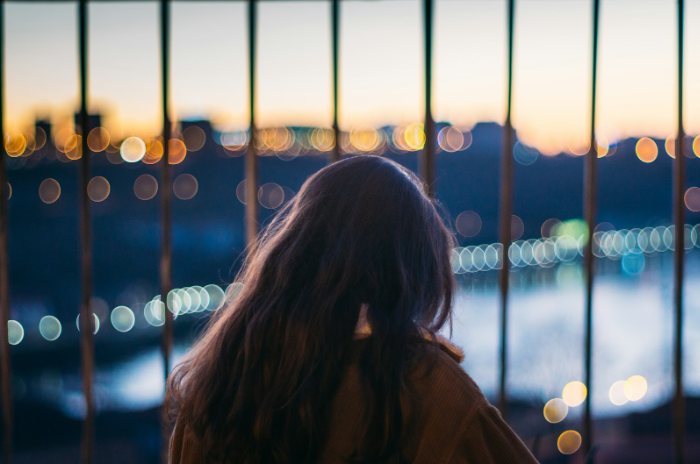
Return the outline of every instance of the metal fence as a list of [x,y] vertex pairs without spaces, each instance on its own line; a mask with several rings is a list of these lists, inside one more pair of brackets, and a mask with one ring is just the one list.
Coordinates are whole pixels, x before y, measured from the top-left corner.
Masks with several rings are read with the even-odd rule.
[[[86,0],[78,0],[78,34],[80,105],[79,115],[82,145],[79,174],[80,196],[80,251],[82,282],[80,316],[83,323],[94,323],[90,313],[90,302],[93,291],[91,212],[87,186],[90,176],[90,162],[88,140],[88,5]],[[170,0],[160,0],[160,44],[163,135],[164,152],[160,163],[161,187],[161,218],[160,295],[167,295],[171,289],[172,182],[168,148],[172,127],[169,100],[170,78]],[[0,328],[0,364],[4,462],[11,463],[13,434],[10,351],[7,328],[10,300],[8,250],[8,195],[6,161],[7,153],[3,143],[0,155]],[[507,0],[507,89],[507,103],[502,152],[499,232],[503,250],[509,250],[511,243],[511,220],[513,181],[513,129],[511,119],[515,12],[516,0]],[[684,246],[674,246],[674,301],[673,348],[674,358],[673,379],[675,386],[673,417],[674,462],[684,464],[683,360],[683,316]],[[677,44],[678,108],[673,181],[675,244],[684,244],[684,217],[685,157],[682,152],[684,134],[683,123],[683,70],[684,0],[677,0]],[[584,176],[584,215],[591,239],[596,225],[597,193],[596,93],[600,0],[592,0],[592,62],[590,116],[590,147],[586,157]],[[425,144],[420,161],[420,173],[430,194],[435,195],[436,130],[432,112],[432,49],[434,0],[422,0],[423,4],[425,94]],[[591,463],[595,445],[592,427],[591,394],[592,384],[593,296],[595,263],[593,240],[589,239],[584,251],[585,284],[584,379],[589,392],[586,396],[582,428],[583,449]],[[236,0],[248,3],[248,41],[250,136],[245,156],[247,198],[255,198],[258,190],[258,163],[256,149],[256,54],[257,0]],[[94,356],[93,330],[81,330],[81,342],[83,391],[86,407],[82,443],[82,462],[94,463],[95,410],[93,394]],[[499,273],[500,305],[500,366],[498,402],[503,415],[507,417],[508,344],[509,260],[504,258]],[[333,85],[333,130],[336,142],[340,139],[338,119],[340,0],[329,0],[331,4],[332,77]],[[0,133],[4,134],[3,112],[5,101],[4,74],[5,25],[4,0],[0,2]],[[173,339],[173,314],[164,310],[165,318],[162,336],[162,353],[166,377],[170,370]],[[257,202],[247,201],[245,213],[246,240],[249,250],[253,249],[259,226]],[[336,143],[329,158],[331,162],[341,159],[340,146]],[[28,3],[34,0],[13,0]]]

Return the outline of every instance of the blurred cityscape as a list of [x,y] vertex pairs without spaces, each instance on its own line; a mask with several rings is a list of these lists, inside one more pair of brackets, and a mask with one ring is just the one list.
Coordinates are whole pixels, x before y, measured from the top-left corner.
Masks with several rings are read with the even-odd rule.
[[[643,137],[600,143],[600,222],[593,242],[600,276],[594,408],[601,462],[660,462],[670,455],[670,271],[673,242],[671,182],[674,140]],[[11,341],[16,401],[18,462],[74,462],[77,458],[81,417],[84,413],[78,357],[79,255],[77,159],[81,158],[80,139],[73,126],[57,128],[39,119],[33,127],[5,134],[10,183]],[[159,163],[163,153],[163,138],[112,140],[99,114],[93,114],[87,136],[94,167],[87,193],[92,201],[95,257],[96,379],[98,462],[108,462],[115,448],[129,454],[118,462],[156,462],[160,448],[157,410],[163,391],[159,345],[165,307],[158,292],[159,217]],[[513,297],[512,424],[543,462],[568,462],[562,447],[562,433],[576,425],[587,388],[581,382],[583,295],[581,275],[582,246],[588,241],[581,211],[584,146],[556,155],[545,155],[518,140],[516,133],[514,210],[511,250]],[[218,131],[206,120],[180,121],[169,144],[173,178],[174,290],[167,296],[167,306],[175,315],[176,357],[181,356],[209,315],[237,292],[231,285],[244,244],[244,204],[258,200],[263,224],[292,197],[309,175],[326,165],[335,141],[330,127],[274,127],[259,129],[260,188],[256,199],[246,199],[243,160],[249,136],[245,130]],[[460,242],[453,252],[453,268],[460,284],[453,337],[467,349],[465,367],[491,398],[495,394],[497,369],[497,272],[504,254],[497,240],[499,170],[503,127],[486,121],[468,128],[438,122],[437,195]],[[689,456],[700,457],[700,318],[700,137],[688,137],[684,151],[688,159],[686,248],[688,252],[687,391]],[[387,156],[415,171],[425,140],[422,123],[395,126],[359,127],[340,136],[342,154]]]

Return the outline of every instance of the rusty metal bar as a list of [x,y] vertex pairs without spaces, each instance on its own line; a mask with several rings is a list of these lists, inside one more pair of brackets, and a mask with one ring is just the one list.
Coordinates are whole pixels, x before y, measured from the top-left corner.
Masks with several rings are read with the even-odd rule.
[[258,231],[258,203],[257,199],[258,185],[258,170],[256,124],[256,100],[255,95],[256,73],[256,20],[257,0],[248,0],[248,4],[249,60],[249,99],[250,121],[250,133],[247,151],[245,155],[246,199],[245,221],[247,246],[252,250],[255,243]]
[[338,121],[339,81],[338,71],[339,67],[339,6],[340,0],[332,0],[331,5],[331,18],[332,40],[332,69],[333,91],[333,121],[334,147],[331,153],[331,162],[339,161],[341,157],[340,148],[340,134]]
[[[172,263],[172,179],[171,168],[169,160],[172,125],[170,118],[169,99],[170,17],[170,0],[160,0],[161,56],[161,86],[163,155],[160,161],[161,197],[161,243],[160,266],[160,290],[164,321],[161,344],[164,372],[167,387],[167,379],[171,369],[171,356],[173,344],[173,315],[168,306],[168,295],[172,288],[172,279],[171,275]],[[161,450],[161,461],[166,464],[169,458],[169,429],[164,426]]]
[[436,147],[435,126],[432,114],[432,50],[433,28],[433,10],[434,12],[433,0],[424,0],[424,53],[425,89],[424,93],[425,103],[425,113],[424,126],[425,142],[424,147],[420,161],[420,174],[425,184],[428,195],[434,198],[435,194],[435,157]]
[[502,246],[501,268],[499,272],[499,283],[501,310],[500,341],[500,369],[498,406],[503,417],[507,416],[507,325],[510,263],[508,253],[511,243],[513,174],[513,130],[511,117],[512,113],[512,99],[513,55],[515,1],[509,0],[508,7],[508,64],[506,117],[504,126],[501,168],[500,217],[500,239]]
[[172,288],[171,274],[172,258],[172,190],[171,167],[169,161],[171,132],[172,126],[170,119],[169,100],[169,69],[170,25],[170,0],[161,0],[160,16],[161,28],[161,76],[163,132],[163,154],[160,164],[161,192],[161,244],[160,267],[160,286],[161,300],[164,305],[164,327],[162,337],[162,353],[164,364],[164,373],[166,380],[170,371],[171,365],[171,354],[173,342],[173,317],[167,306],[168,295]]
[[[8,244],[8,195],[9,195],[5,144],[0,142],[0,280],[0,370],[2,374],[2,379],[0,387],[2,398],[3,448],[3,462],[10,463],[12,456],[13,429],[12,412],[11,370],[10,347],[8,336],[9,302],[9,267]],[[4,76],[4,11],[5,1],[1,0],[0,5],[0,135],[4,136],[4,99],[5,95]]]
[[83,390],[86,408],[86,413],[83,425],[82,450],[82,462],[87,464],[94,462],[94,440],[95,410],[93,394],[94,360],[94,336],[95,322],[91,307],[91,302],[93,287],[93,272],[91,208],[87,190],[90,177],[90,168],[91,154],[87,143],[89,130],[87,103],[88,75],[88,50],[87,45],[88,23],[87,0],[80,0],[78,7],[79,41],[80,107],[79,114],[81,138],[80,179],[80,222],[82,294],[80,312],[82,321],[81,340]]
[[596,225],[597,195],[597,166],[598,152],[595,134],[596,126],[597,61],[598,47],[600,0],[593,0],[592,62],[591,100],[590,147],[585,159],[584,186],[584,210],[585,218],[588,228],[588,241],[584,249],[585,283],[585,315],[584,382],[588,390],[585,400],[583,423],[583,449],[586,454],[590,452],[593,441],[592,428],[591,399],[593,391],[592,384],[592,349],[593,327],[593,287],[595,258],[593,254],[593,237]]
[[683,373],[683,300],[684,276],[685,233],[685,215],[684,204],[686,160],[683,150],[684,138],[683,116],[684,30],[684,0],[678,0],[677,16],[678,24],[678,124],[675,148],[674,173],[674,221],[675,225],[674,272],[674,307],[675,311],[674,330],[674,369],[675,391],[673,409],[673,425],[674,461],[678,464],[685,463],[684,446],[685,425],[684,414]]

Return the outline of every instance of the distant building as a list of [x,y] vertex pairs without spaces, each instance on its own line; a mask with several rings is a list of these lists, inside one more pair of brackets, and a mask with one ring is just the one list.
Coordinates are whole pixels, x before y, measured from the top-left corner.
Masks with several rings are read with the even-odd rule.
[[[93,129],[97,127],[101,127],[102,126],[101,122],[102,116],[99,112],[95,114],[88,114],[88,133]],[[78,132],[81,125],[80,113],[75,113],[74,117],[75,131]]]

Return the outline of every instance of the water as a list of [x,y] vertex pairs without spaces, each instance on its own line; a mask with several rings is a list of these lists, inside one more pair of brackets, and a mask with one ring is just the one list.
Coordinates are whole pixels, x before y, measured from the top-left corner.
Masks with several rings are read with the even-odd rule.
[[[673,340],[672,253],[665,253],[647,257],[645,269],[637,275],[629,275],[622,271],[620,261],[601,262],[601,272],[596,281],[594,299],[593,392],[591,400],[595,415],[602,417],[628,414],[632,411],[648,410],[671,398],[672,392],[672,346]],[[584,311],[584,292],[580,264],[562,265],[552,269],[520,270],[515,272],[512,280],[515,284],[511,293],[508,332],[508,392],[515,397],[545,401],[562,395],[562,389],[569,381],[583,381]],[[499,351],[500,309],[497,288],[488,282],[479,282],[470,289],[461,288],[455,310],[454,340],[466,349],[464,366],[489,397],[496,397],[499,371]],[[684,388],[687,393],[697,395],[700,391],[700,295],[699,253],[689,253],[685,291],[684,362]],[[625,380],[634,375],[642,375],[648,381],[648,390],[641,400],[618,406],[611,401],[609,391],[615,381]],[[530,275],[516,276],[526,270]]]
[[[594,342],[592,405],[596,417],[617,416],[650,409],[669,400],[672,395],[672,344],[673,340],[672,253],[666,252],[647,256],[643,270],[635,275],[625,271],[619,260],[600,259],[595,289]],[[517,269],[513,272],[508,331],[508,392],[511,397],[539,403],[561,396],[563,387],[570,381],[583,381],[584,290],[580,262],[544,268],[538,267]],[[495,270],[458,276],[459,289],[456,298],[452,339],[465,350],[466,358],[463,365],[489,398],[496,398],[499,369],[499,351],[500,311]],[[141,410],[158,406],[164,393],[163,368],[159,346],[155,340],[138,354],[105,366],[98,364],[95,379],[97,410]],[[685,297],[686,305],[684,333],[685,374],[684,387],[687,394],[700,395],[700,251],[689,252]],[[84,412],[79,376],[76,370],[63,376],[39,376],[44,398],[73,418],[80,418]],[[608,391],[615,381],[625,380],[634,375],[642,375],[648,382],[647,393],[638,401],[631,401],[619,406],[612,403]],[[181,342],[175,346],[174,361],[178,362],[189,346]],[[569,413],[575,416],[581,413],[582,406],[576,406]]]

